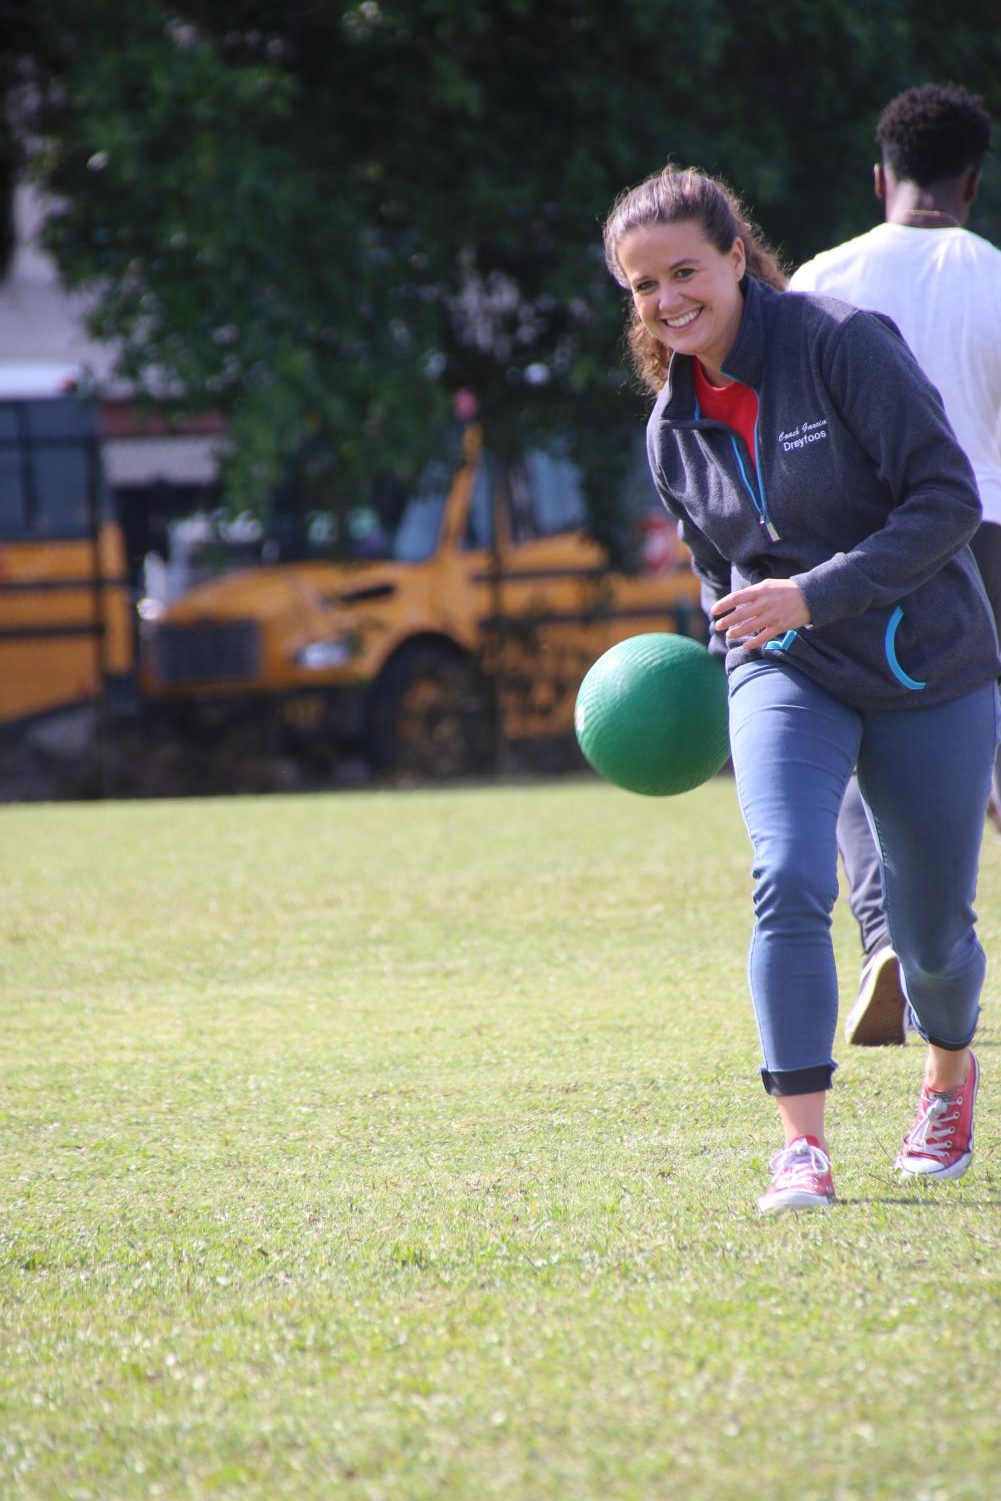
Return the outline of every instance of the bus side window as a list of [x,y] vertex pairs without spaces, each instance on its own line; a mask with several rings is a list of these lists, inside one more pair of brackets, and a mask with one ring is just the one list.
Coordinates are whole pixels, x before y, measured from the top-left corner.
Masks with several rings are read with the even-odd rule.
[[0,403],[0,534],[8,538],[84,539],[90,535],[96,516],[110,516],[110,496],[103,479],[98,438],[92,409],[76,398],[44,398]]
[[11,406],[0,403],[0,537],[15,538],[24,534],[26,527],[26,501],[21,451],[18,444],[15,413]]
[[490,549],[494,540],[492,492],[492,478],[490,466],[485,456],[481,456],[475,473],[470,500],[466,530],[462,545],[464,550]]
[[535,534],[540,537],[581,530],[586,527],[587,515],[580,474],[576,466],[563,456],[543,450],[532,450],[525,455],[525,476]]
[[90,486],[98,480],[91,470],[90,455],[83,444],[50,445],[42,441],[34,449],[34,467],[37,495],[45,499],[34,524],[39,535],[69,538],[87,536],[91,515]]

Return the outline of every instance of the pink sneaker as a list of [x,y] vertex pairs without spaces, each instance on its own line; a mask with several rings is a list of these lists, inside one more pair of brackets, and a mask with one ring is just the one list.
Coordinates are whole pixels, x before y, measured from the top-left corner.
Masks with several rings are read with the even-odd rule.
[[970,1068],[964,1083],[954,1090],[939,1093],[922,1086],[917,1117],[896,1159],[895,1166],[906,1176],[930,1176],[947,1180],[959,1178],[966,1172],[972,1158],[973,1140],[973,1114],[979,1079],[979,1068],[975,1056],[971,1053]]
[[799,1136],[771,1160],[770,1166],[773,1176],[770,1188],[757,1201],[758,1210],[763,1213],[789,1209],[827,1207],[833,1202],[835,1197],[830,1159],[817,1140],[811,1136]]

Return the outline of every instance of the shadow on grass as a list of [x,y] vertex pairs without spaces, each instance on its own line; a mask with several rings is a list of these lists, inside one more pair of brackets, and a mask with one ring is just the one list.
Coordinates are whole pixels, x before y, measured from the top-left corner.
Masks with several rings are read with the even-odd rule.
[[920,1197],[911,1197],[874,1195],[870,1197],[838,1197],[836,1203],[843,1206],[895,1205],[910,1208],[944,1210],[977,1210],[1001,1207],[1001,1198],[996,1197],[987,1199],[975,1200],[954,1198],[949,1200],[934,1196],[930,1191]]

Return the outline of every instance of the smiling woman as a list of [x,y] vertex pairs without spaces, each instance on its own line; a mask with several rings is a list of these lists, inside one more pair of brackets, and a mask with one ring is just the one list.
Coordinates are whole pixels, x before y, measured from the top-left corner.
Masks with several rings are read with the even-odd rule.
[[[693,170],[667,169],[619,196],[605,226],[604,243],[607,266],[617,281],[634,295],[628,337],[635,368],[646,385],[655,392],[662,388],[672,348],[697,353],[678,342],[678,330],[652,329],[639,305],[633,273],[639,273],[647,283],[651,274],[663,273],[662,256],[669,255],[669,283],[688,292],[688,316],[696,311],[701,297],[710,293],[703,277],[714,283],[713,303],[722,295],[729,312],[737,316],[730,332],[735,338],[741,310],[725,269],[717,263],[738,255],[741,263],[735,281],[741,283],[745,272],[780,291],[788,282],[778,258],[749,219],[739,199],[724,183]],[[624,258],[631,253],[643,262],[628,269]],[[677,315],[685,325],[684,300],[679,298]],[[666,229],[674,242],[669,245],[659,234]],[[643,296],[644,306],[652,291],[647,284]]]
[[981,517],[976,485],[935,392],[890,321],[827,298],[785,292],[782,270],[726,185],[695,171],[666,169],[618,198],[605,227],[608,268],[631,296],[629,339],[637,369],[657,399],[646,432],[653,479],[688,548],[729,677],[731,751],[738,794],[754,850],[755,920],[748,971],[764,1059],[762,1082],[776,1100],[785,1137],[761,1211],[823,1207],[835,1198],[823,1124],[839,999],[829,923],[837,891],[836,819],[854,765],[880,846],[889,930],[919,1031],[929,1045],[917,1118],[896,1161],[903,1174],[959,1178],[971,1163],[977,1066],[971,1051],[985,969],[972,904],[998,724],[998,646],[969,543]]
[[743,241],[738,236],[724,253],[706,240],[698,224],[687,220],[676,223],[640,225],[626,234],[619,243],[618,260],[631,290],[636,314],[650,337],[670,351],[677,350],[697,358],[711,382],[718,386],[730,383],[722,371],[722,362],[737,338],[743,310],[740,286],[746,263]]

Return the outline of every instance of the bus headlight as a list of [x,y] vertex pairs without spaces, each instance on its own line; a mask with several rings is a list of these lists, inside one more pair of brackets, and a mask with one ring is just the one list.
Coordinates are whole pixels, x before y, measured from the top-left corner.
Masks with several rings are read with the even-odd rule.
[[295,661],[297,665],[309,671],[322,671],[342,666],[352,659],[353,652],[350,640],[346,637],[335,637],[324,640],[311,642],[295,654]]

